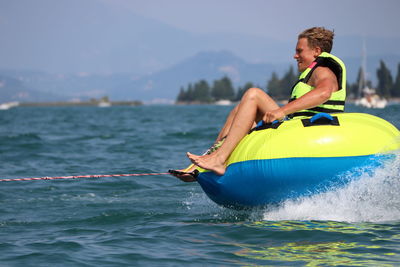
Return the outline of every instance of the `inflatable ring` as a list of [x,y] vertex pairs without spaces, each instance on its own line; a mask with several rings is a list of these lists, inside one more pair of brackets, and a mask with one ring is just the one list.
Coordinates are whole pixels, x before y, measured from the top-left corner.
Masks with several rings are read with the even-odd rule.
[[366,170],[373,170],[382,165],[386,160],[395,158],[395,152],[400,149],[400,132],[395,126],[380,118],[368,114],[354,113],[339,113],[330,115],[324,113],[320,113],[311,118],[296,119],[270,124],[259,125],[243,138],[229,157],[225,174],[220,176],[203,169],[198,169],[197,181],[209,198],[218,204],[233,208],[243,208],[276,204],[286,200],[319,193],[325,191],[334,186],[342,186],[357,178]]

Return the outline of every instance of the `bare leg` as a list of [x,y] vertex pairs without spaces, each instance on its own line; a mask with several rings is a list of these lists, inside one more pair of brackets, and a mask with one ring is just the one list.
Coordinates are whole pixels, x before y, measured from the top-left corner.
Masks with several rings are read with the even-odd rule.
[[[244,95],[240,103],[237,108],[235,116],[234,116],[225,141],[219,149],[210,155],[199,156],[189,153],[186,154],[192,162],[196,165],[214,172],[219,175],[223,175],[226,169],[225,162],[240,140],[246,135],[253,125],[255,121],[261,120],[264,114],[269,111],[279,108],[279,107],[272,98],[268,96],[265,92],[257,88],[250,88]],[[226,122],[226,127],[228,127]]]
[[[230,129],[235,116],[236,116],[237,111],[239,105],[236,105],[231,111],[228,116],[226,120],[224,125],[220,131],[215,142],[215,144],[217,143],[226,137]],[[196,165],[192,164],[190,166],[185,169],[181,169],[176,171],[183,172],[185,173],[183,174],[172,174],[172,175],[185,182],[193,182],[197,180],[190,174],[190,173],[194,171],[197,167]]]
[[236,116],[237,111],[239,106],[239,104],[235,106],[230,113],[227,118],[224,125],[221,130],[216,140],[216,142],[221,140],[228,135],[230,129],[235,116]]
[[[229,132],[232,125],[232,123],[235,117],[238,110],[240,104],[237,104],[231,111],[226,120],[224,125],[221,130],[216,140],[216,142],[220,141],[227,136]],[[252,127],[254,127],[256,126],[256,122],[254,122]]]

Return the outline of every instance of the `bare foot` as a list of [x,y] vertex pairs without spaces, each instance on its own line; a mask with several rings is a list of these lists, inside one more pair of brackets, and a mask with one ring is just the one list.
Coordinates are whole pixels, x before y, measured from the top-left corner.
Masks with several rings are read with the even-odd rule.
[[191,173],[196,170],[196,166],[192,164],[192,165],[185,169],[177,170],[179,172],[186,172],[183,174],[178,174],[172,173],[170,174],[177,178],[185,182],[194,182],[198,180],[194,177],[194,176],[189,173]]
[[192,161],[192,163],[204,169],[212,171],[218,175],[224,175],[226,169],[225,162],[217,153],[213,153],[208,155],[200,156],[192,154],[188,152],[187,154],[188,158]]

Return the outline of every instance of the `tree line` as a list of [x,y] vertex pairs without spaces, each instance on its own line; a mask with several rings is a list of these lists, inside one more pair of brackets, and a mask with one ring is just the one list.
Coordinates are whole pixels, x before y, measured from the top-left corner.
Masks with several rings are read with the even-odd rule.
[[232,82],[229,77],[225,76],[223,78],[213,81],[212,86],[204,79],[197,82],[193,84],[189,83],[186,89],[182,86],[176,100],[178,102],[212,103],[221,100],[239,101],[246,90],[256,86],[252,83],[248,82],[242,87],[235,89]]
[[374,88],[377,94],[386,98],[400,97],[400,63],[398,64],[397,73],[394,80],[390,71],[387,67],[383,60],[381,60],[378,69],[376,70],[377,82],[376,86],[373,86],[371,81],[365,79],[366,75],[363,69],[360,67],[357,78],[356,82],[352,84],[347,84],[348,94],[349,96],[354,98],[359,97],[360,92],[359,91],[359,87],[363,88],[365,87]]
[[[261,87],[255,85],[251,82],[248,82],[244,85],[235,89],[232,82],[229,77],[225,76],[223,78],[213,81],[211,85],[204,79],[194,83],[189,83],[186,88],[181,87],[176,102],[193,103],[212,103],[216,101],[222,100],[239,101],[247,89],[254,87]],[[297,82],[299,73],[295,72],[292,64],[287,71],[280,78],[274,71],[271,75],[271,78],[267,81],[266,86],[268,94],[272,97],[278,100],[289,99],[293,85]],[[394,80],[390,71],[381,59],[380,65],[376,72],[377,78],[376,93],[387,98],[396,97],[400,97],[400,62],[398,65],[397,74]],[[357,80],[351,84],[347,83],[347,95],[351,98],[359,97],[359,87],[367,87],[374,88],[371,81],[365,80],[365,73],[361,67],[358,73]]]

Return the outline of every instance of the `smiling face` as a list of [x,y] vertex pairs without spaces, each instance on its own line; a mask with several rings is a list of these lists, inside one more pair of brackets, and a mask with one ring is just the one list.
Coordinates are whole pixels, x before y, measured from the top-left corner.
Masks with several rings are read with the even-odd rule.
[[318,47],[313,48],[309,47],[307,38],[300,38],[297,43],[294,58],[297,62],[297,64],[299,72],[303,72],[321,53],[321,49],[322,48]]

